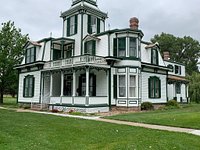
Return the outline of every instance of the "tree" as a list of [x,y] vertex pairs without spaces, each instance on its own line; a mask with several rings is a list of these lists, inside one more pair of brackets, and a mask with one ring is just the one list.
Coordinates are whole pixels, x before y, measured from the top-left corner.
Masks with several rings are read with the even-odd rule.
[[151,39],[152,42],[158,42],[162,53],[167,50],[170,54],[170,59],[173,61],[179,62],[184,64],[186,67],[186,73],[190,75],[191,75],[193,71],[198,72],[198,69],[197,64],[200,54],[200,45],[198,41],[188,36],[184,36],[183,38],[177,37],[171,34],[162,33],[159,35],[155,35],[154,38]]
[[18,64],[22,61],[23,53],[23,47],[25,43],[26,43],[28,39],[28,35],[22,35],[21,30],[22,29],[17,29],[14,24],[14,22],[9,21],[5,23],[2,23],[2,27],[0,29],[0,104],[4,103],[3,102],[3,96],[5,91],[9,89],[13,89],[14,86],[16,89],[16,86],[18,82],[16,79],[17,79],[18,74],[16,70],[14,70],[14,66]]
[[189,83],[189,96],[191,100],[192,101],[198,103],[200,103],[200,74],[195,72],[193,72],[192,75],[187,77],[190,82]]

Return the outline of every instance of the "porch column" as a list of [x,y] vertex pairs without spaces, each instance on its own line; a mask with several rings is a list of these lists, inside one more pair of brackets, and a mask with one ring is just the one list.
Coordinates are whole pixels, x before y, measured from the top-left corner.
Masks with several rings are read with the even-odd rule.
[[174,82],[173,85],[173,98],[176,97],[176,87]]
[[54,96],[53,95],[53,76],[51,71],[50,73],[50,97]]
[[73,88],[72,101],[72,105],[74,105],[74,101],[76,94],[76,73],[74,69],[73,72]]
[[86,67],[86,100],[85,105],[88,106],[89,104],[89,67]]
[[63,81],[64,83],[64,73],[65,72],[61,71],[61,91],[60,100],[60,104],[62,104],[62,100],[64,87],[62,86],[64,86]]
[[109,109],[111,112],[111,68],[109,68],[106,73],[107,75],[107,86],[108,84],[107,88],[108,87],[107,91],[108,93],[107,92],[108,99]]

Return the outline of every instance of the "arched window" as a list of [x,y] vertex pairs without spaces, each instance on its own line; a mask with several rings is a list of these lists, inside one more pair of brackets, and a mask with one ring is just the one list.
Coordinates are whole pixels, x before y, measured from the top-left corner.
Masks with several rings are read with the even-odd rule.
[[149,98],[160,98],[161,96],[161,83],[159,78],[155,76],[153,77],[151,77],[147,80],[149,80],[149,87],[148,85],[149,89]]
[[34,80],[35,80],[34,76],[30,75],[29,75],[25,77],[24,80],[24,85],[23,96],[26,97],[33,97],[34,95]]

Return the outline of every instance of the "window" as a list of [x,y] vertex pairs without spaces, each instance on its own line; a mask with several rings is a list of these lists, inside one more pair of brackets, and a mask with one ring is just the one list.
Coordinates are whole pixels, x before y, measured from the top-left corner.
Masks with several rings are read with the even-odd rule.
[[159,64],[158,59],[158,53],[157,49],[152,49],[151,52],[151,63],[155,65],[158,65]]
[[33,97],[34,95],[34,77],[29,75],[25,77],[24,80],[24,91],[23,96],[26,97]]
[[129,57],[137,57],[137,46],[136,42],[137,42],[136,38],[134,38],[130,37],[129,44]]
[[170,64],[166,66],[170,69],[170,72],[173,72],[174,70],[174,69],[173,65]]
[[64,86],[63,90],[65,90],[63,92],[64,96],[72,96],[73,82],[73,76],[71,74],[69,75],[70,74],[66,75],[68,74],[64,75]]
[[120,57],[126,57],[126,37],[121,37],[123,38],[115,38],[114,41],[113,45],[114,49],[114,51],[113,55],[117,57],[117,56]]
[[26,63],[30,63],[35,62],[36,56],[36,47],[33,47],[26,50],[26,55],[25,60],[26,58]]
[[176,83],[175,87],[176,85],[176,94],[181,94],[181,84],[180,83]]
[[126,82],[125,79],[126,81],[125,75],[119,75],[119,97],[126,97]]
[[78,20],[78,16],[76,14],[75,16],[69,17],[67,20],[67,36],[71,36],[77,33]]
[[[79,96],[85,96],[86,94],[86,75],[84,74],[85,75],[81,75],[79,78],[79,88],[77,90]],[[96,75],[92,74],[90,74],[89,77],[89,96],[96,96]]]
[[100,19],[94,16],[88,15],[88,32],[89,34],[96,33],[100,33]]
[[61,59],[61,44],[53,44],[53,60],[56,60]]
[[136,76],[134,75],[130,75],[129,88],[129,97],[136,97]]
[[179,66],[175,65],[175,74],[177,74],[181,75],[181,66]]
[[67,58],[71,58],[72,57],[73,45],[74,44],[68,44],[70,45],[65,45],[64,48],[64,59]]
[[95,55],[96,45],[96,41],[92,40],[93,41],[89,41],[85,42],[84,53],[86,54]]
[[160,79],[157,77],[150,77],[149,80],[149,98],[160,98],[161,96],[161,88]]

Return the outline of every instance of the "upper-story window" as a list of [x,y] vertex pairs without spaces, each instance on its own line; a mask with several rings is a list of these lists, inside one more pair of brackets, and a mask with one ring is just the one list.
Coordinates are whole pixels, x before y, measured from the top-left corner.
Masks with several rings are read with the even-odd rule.
[[158,57],[158,53],[157,49],[153,48],[152,50],[151,48],[151,63],[155,65],[158,65],[159,63]]
[[137,57],[137,42],[136,38],[130,37],[129,40],[129,57]]
[[174,70],[174,69],[173,65],[170,64],[166,66],[170,69],[170,72],[173,72]]
[[114,40],[114,44],[113,42],[114,46],[113,44],[114,50],[114,56],[122,57],[126,57],[126,37],[123,37],[119,38],[115,38]]
[[26,63],[30,63],[35,62],[36,58],[36,47],[34,47],[26,49],[26,54],[25,52],[26,57],[25,55],[25,61]]
[[157,77],[151,77],[147,80],[149,80],[149,98],[160,98],[161,96],[161,83],[159,78]]
[[100,33],[100,19],[94,16],[88,15],[88,33],[91,34],[96,33]]
[[179,66],[175,65],[175,74],[177,74],[181,75],[181,66]]
[[61,44],[53,44],[53,60],[56,60],[61,59],[61,51],[62,53],[61,48],[62,47]]
[[84,54],[86,54],[95,55],[96,51],[95,53],[96,49],[96,41],[93,40],[85,42],[84,50]]
[[67,36],[71,36],[76,34],[77,32],[78,20],[78,16],[77,15],[67,18]]
[[64,45],[64,59],[67,58],[71,58],[72,57],[72,53],[74,48],[73,49],[74,45],[72,44],[66,44],[68,45]]
[[[126,38],[128,37],[120,37],[118,38],[114,38],[113,45],[113,56],[120,57],[134,57],[136,58],[140,55],[137,55],[137,44],[138,46],[137,42],[137,38],[132,37]],[[129,41],[128,44],[129,44],[127,47],[127,41]]]

